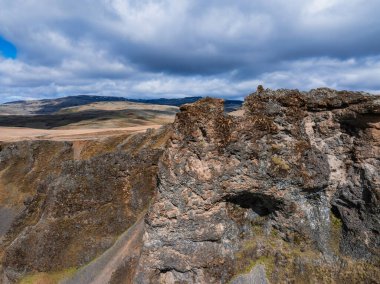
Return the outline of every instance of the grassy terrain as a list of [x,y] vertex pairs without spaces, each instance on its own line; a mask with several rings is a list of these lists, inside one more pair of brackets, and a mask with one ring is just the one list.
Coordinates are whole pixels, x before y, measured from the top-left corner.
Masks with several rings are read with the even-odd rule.
[[46,273],[38,273],[29,275],[20,280],[19,284],[56,284],[60,282],[62,280],[68,278],[73,275],[74,275],[77,270],[76,268],[71,268],[63,271]]

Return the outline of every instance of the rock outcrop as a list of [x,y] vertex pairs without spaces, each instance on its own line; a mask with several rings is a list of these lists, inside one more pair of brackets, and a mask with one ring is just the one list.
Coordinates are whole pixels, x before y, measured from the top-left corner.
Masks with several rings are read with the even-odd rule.
[[[144,224],[137,223],[139,241],[134,239],[133,257],[125,253],[124,263],[117,254],[118,264],[110,279],[101,278],[104,283],[249,283],[253,281],[262,283],[379,283],[380,273],[380,98],[363,93],[317,89],[306,93],[295,90],[282,90],[274,91],[261,89],[246,98],[241,116],[232,116],[224,113],[223,100],[207,98],[182,106],[173,125],[154,134],[136,135],[134,143],[122,140],[114,150],[80,161],[67,161],[51,176],[40,181],[31,198],[25,199],[23,208],[9,228],[2,242],[4,274],[11,280],[23,274],[82,265],[111,246],[116,236],[127,230],[148,207]],[[0,154],[1,162],[15,156],[11,145],[3,145]],[[104,259],[115,259],[109,254],[117,249],[115,245]],[[80,248],[73,259],[69,251]],[[79,275],[86,277],[84,268]],[[91,244],[90,249],[83,244]]]
[[380,223],[379,184],[380,98],[358,93],[333,91],[328,89],[317,89],[305,94],[296,90],[262,91],[246,97],[243,117],[231,117],[223,113],[223,101],[216,99],[203,99],[194,104],[182,106],[173,126],[173,135],[160,161],[158,177],[157,197],[146,218],[146,230],[143,240],[143,250],[135,279],[137,283],[234,283],[234,277],[258,265],[264,266],[270,282],[320,283],[325,281],[376,282],[380,279],[379,267]]

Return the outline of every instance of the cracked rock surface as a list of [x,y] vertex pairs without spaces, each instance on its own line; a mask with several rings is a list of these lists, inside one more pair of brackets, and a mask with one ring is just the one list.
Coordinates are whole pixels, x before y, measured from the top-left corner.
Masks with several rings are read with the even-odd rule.
[[159,164],[157,195],[147,215],[142,254],[134,281],[138,283],[227,283],[235,276],[249,270],[257,263],[264,265],[270,282],[299,281],[307,276],[307,283],[315,281],[378,281],[379,277],[380,214],[380,178],[379,174],[380,110],[380,98],[360,93],[334,91],[327,89],[317,89],[305,94],[296,90],[260,91],[247,97],[244,104],[244,116],[234,117],[223,114],[223,100],[206,98],[192,104],[182,106],[173,126],[173,134]]

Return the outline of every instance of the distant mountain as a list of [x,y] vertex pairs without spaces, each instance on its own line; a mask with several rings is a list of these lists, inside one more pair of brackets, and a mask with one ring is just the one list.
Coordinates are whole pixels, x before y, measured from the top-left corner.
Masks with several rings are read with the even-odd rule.
[[[178,106],[187,103],[191,103],[203,98],[201,97],[191,97],[167,99],[166,98],[152,99],[131,99],[120,97],[101,96],[81,95],[76,96],[71,96],[54,99],[48,99],[29,101],[18,101],[5,103],[0,106],[0,115],[42,115],[53,114],[60,111],[62,109],[72,107],[85,105],[97,102],[118,102],[122,101],[161,105]],[[241,107],[243,101],[235,100],[225,100],[225,110],[228,112],[235,110]]]
[[179,106],[188,103],[192,103],[202,98],[203,97],[197,96],[193,97],[177,98],[166,99],[168,98],[148,99],[129,99],[127,98],[128,101],[134,102],[145,103],[162,105],[166,105]]
[[37,102],[49,104],[63,104],[68,105],[64,107],[66,107],[86,104],[89,103],[100,101],[125,101],[128,99],[121,97],[104,96],[82,95],[79,95],[75,96],[70,96],[53,99],[30,100],[22,100],[4,103],[4,105],[21,104],[21,103],[26,104]]
[[[165,98],[153,99],[127,99],[128,101],[144,103],[163,105],[167,105],[178,106],[188,103],[192,103],[202,98],[203,97],[197,96],[194,97],[176,98],[169,99]],[[243,102],[239,100],[225,100],[225,111],[228,112],[233,111],[241,107]]]
[[54,99],[49,99],[26,101],[18,101],[5,103],[0,106],[0,115],[39,115],[52,114],[64,108],[84,105],[96,102],[122,101],[126,101],[126,98],[116,97],[100,96],[82,95],[76,96],[71,96]]

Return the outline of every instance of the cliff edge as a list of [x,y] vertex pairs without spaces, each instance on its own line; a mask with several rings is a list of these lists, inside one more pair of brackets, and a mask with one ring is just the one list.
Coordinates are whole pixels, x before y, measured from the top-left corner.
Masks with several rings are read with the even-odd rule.
[[265,270],[265,282],[321,283],[333,281],[352,283],[379,281],[380,209],[379,143],[380,139],[380,98],[360,93],[334,91],[329,89],[317,89],[305,94],[296,90],[261,90],[247,97],[243,106],[244,114],[240,118],[223,114],[223,100],[205,98],[193,104],[182,106],[173,126],[174,132],[159,164],[157,196],[147,215],[142,253],[135,278],[135,283],[228,283],[243,283],[239,275],[253,273],[260,267]]

